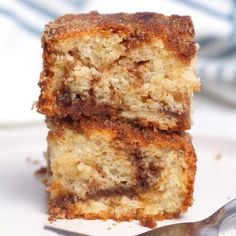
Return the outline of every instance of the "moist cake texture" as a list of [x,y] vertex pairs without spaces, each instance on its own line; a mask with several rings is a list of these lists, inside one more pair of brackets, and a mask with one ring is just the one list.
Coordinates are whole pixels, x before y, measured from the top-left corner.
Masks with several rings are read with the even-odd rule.
[[196,47],[194,40],[194,30],[190,17],[173,15],[169,16],[153,13],[144,13],[126,14],[122,13],[102,15],[95,12],[89,14],[67,15],[59,18],[46,26],[42,39],[42,43],[44,51],[43,57],[44,63],[40,81],[41,92],[38,103],[38,111],[49,117],[71,117],[74,121],[83,118],[135,122],[143,126],[151,126],[163,130],[188,130],[191,126],[191,106],[193,93],[199,90],[200,83],[196,77],[194,69],[195,65]]
[[185,133],[168,133],[156,130],[139,128],[127,124],[108,121],[102,122],[83,120],[79,122],[55,120],[47,120],[50,130],[48,137],[48,148],[47,157],[49,165],[50,177],[48,182],[49,202],[49,210],[51,215],[56,218],[69,218],[82,217],[88,219],[106,219],[125,220],[138,219],[144,222],[176,217],[187,209],[192,203],[193,186],[196,167],[196,159],[189,135]]

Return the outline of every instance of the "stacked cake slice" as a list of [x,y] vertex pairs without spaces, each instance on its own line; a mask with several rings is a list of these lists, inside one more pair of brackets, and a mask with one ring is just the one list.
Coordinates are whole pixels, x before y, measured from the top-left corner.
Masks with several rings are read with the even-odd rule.
[[166,16],[154,13],[118,14],[109,14],[103,15],[93,12],[89,14],[70,15],[63,16],[46,26],[42,39],[44,52],[44,66],[40,81],[41,92],[38,103],[38,111],[46,115],[49,129],[47,158],[50,177],[48,182],[49,202],[49,213],[56,218],[73,218],[77,217],[124,220],[138,219],[145,223],[155,220],[176,217],[191,205],[196,164],[196,159],[190,136],[185,131],[191,127],[191,108],[193,92],[198,91],[200,84],[194,73],[196,50],[193,25],[190,18],[186,16]]

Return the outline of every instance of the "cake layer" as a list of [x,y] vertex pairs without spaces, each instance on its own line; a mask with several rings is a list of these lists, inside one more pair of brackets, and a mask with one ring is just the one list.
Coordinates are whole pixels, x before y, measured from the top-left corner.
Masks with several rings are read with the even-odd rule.
[[76,15],[67,15],[58,19],[46,26],[42,39],[44,52],[43,56],[44,66],[40,81],[41,93],[38,103],[38,111],[48,116],[71,117],[75,120],[82,117],[91,118],[99,117],[99,119],[128,120],[137,122],[144,126],[154,126],[163,130],[185,130],[190,128],[191,124],[190,116],[193,91],[199,91],[200,83],[196,77],[194,71],[196,51],[196,46],[194,42],[194,30],[190,17],[173,15],[168,17],[163,15],[154,13],[118,14],[103,15],[95,13]]
[[170,133],[159,131],[153,131],[147,128],[143,129],[133,127],[124,123],[120,124],[109,121],[100,123],[96,121],[86,121],[74,122],[54,120],[47,120],[51,130],[48,135],[48,148],[47,157],[49,165],[50,177],[48,182],[49,202],[49,213],[56,218],[76,218],[82,217],[88,219],[106,219],[125,220],[138,219],[144,222],[176,217],[187,210],[192,203],[192,198],[196,159],[189,135],[185,133]]

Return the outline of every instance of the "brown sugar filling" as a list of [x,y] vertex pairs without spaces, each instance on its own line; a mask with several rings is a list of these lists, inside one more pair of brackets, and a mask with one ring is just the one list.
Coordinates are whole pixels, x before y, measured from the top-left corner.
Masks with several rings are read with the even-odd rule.
[[155,162],[150,162],[145,161],[145,155],[137,148],[132,148],[131,151],[133,158],[133,164],[135,165],[136,169],[136,177],[138,185],[138,187],[142,188],[143,189],[147,189],[156,183],[158,178],[160,175],[162,168]]
[[[70,89],[65,86],[58,92],[59,94],[57,97],[57,104],[63,117],[70,117],[74,120],[79,120],[82,118],[90,118],[94,120],[106,120],[111,119],[115,121],[123,121],[130,122],[139,126],[140,124],[143,125],[142,121],[139,118],[128,120],[122,117],[120,117],[120,113],[124,110],[124,107],[116,107],[116,108],[111,105],[107,104],[97,104],[95,100],[93,95],[93,91],[90,91],[91,96],[90,94],[89,98],[83,99],[77,94],[73,100],[72,98]],[[163,107],[156,110],[161,114],[176,118],[177,122],[176,130],[182,130],[184,124],[189,127],[188,121],[189,111],[187,110],[181,113],[175,112],[167,108]],[[151,122],[147,125],[152,126]]]

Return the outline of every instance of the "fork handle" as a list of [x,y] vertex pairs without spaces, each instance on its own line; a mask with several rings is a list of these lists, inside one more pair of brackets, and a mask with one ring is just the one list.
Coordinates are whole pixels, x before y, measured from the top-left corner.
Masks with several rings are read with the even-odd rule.
[[222,207],[223,211],[223,214],[221,219],[219,223],[221,224],[222,223],[231,219],[236,216],[236,198],[234,199]]
[[236,216],[236,198],[226,204],[215,212],[215,213],[208,218],[207,217],[206,224],[212,225],[212,224],[220,226],[222,223],[227,221],[231,219]]

